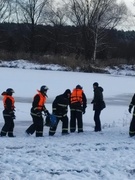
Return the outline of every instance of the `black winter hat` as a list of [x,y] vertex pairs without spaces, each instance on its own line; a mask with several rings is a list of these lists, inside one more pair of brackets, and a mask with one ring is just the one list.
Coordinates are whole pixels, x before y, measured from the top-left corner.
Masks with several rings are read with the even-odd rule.
[[94,86],[98,87],[99,84],[96,82],[94,82],[93,85]]
[[64,93],[64,96],[67,97],[68,97],[68,94],[72,94],[71,93],[70,89],[66,89]]
[[46,92],[49,88],[47,86],[43,85],[42,87],[41,85],[40,91],[42,92]]
[[70,89],[66,89],[64,93],[65,94],[71,94],[71,93]]
[[82,89],[84,88],[80,85],[78,85],[77,84],[76,89]]
[[12,88],[8,88],[6,91],[7,95],[11,95],[10,96],[14,93],[15,93],[13,89]]

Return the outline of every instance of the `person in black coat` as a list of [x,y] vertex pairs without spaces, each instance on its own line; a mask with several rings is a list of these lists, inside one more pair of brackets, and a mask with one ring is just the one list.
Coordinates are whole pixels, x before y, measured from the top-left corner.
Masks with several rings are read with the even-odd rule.
[[96,81],[93,85],[94,93],[94,97],[91,103],[93,104],[93,109],[95,112],[94,114],[95,128],[94,130],[96,131],[94,132],[101,131],[101,125],[100,116],[102,109],[106,108],[105,107],[105,104],[103,98],[103,89],[101,86],[100,88],[98,84]]
[[71,93],[70,89],[67,89],[63,94],[56,96],[55,100],[53,101],[52,108],[53,114],[56,116],[57,120],[57,125],[54,127],[50,127],[49,131],[49,135],[52,136],[56,133],[56,131],[58,124],[61,119],[62,123],[62,135],[69,134],[68,131],[68,118],[67,114],[68,110],[69,100]]
[[[134,94],[131,101],[129,105],[129,109],[128,110],[130,114],[132,110],[132,107],[133,109],[133,113],[132,118],[129,129],[129,133],[130,137],[135,136],[135,94]],[[134,106],[134,109],[133,107]]]

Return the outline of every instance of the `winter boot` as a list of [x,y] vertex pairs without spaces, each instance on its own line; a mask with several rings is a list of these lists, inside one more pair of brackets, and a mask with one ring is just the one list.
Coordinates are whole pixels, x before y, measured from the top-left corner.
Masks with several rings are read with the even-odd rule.
[[13,134],[13,132],[8,132],[8,137],[15,137]]
[[2,131],[1,130],[0,136],[2,137],[6,136],[6,132]]

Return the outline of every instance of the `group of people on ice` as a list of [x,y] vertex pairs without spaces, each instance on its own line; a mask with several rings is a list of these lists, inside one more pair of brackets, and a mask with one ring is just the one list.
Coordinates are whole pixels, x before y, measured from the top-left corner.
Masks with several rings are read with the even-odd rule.
[[[69,134],[69,130],[70,128],[70,133],[74,133],[77,129],[78,133],[82,133],[83,131],[83,113],[84,115],[87,107],[87,99],[85,94],[81,85],[77,85],[73,90],[72,93],[70,89],[66,89],[64,93],[57,96],[54,100],[52,104],[52,113],[56,118],[56,122],[55,126],[50,126],[49,131],[49,135],[52,136],[56,133],[56,131],[59,121],[62,121],[62,135],[64,135]],[[47,116],[49,116],[50,112],[46,109],[45,104],[47,99],[47,95],[48,87],[44,85],[42,86],[41,86],[40,90],[37,90],[37,94],[34,96],[30,113],[32,118],[33,122],[26,130],[27,135],[32,135],[34,132],[36,137],[42,137],[43,135],[44,122],[43,113]],[[14,119],[16,118],[15,113],[15,100],[13,96],[14,90],[11,88],[9,88],[1,94],[3,97],[3,102],[4,108],[3,112],[4,124],[1,130],[0,135],[2,136],[15,137],[13,132],[14,130]],[[103,88],[99,86],[98,82],[93,83],[94,96],[92,101],[94,113],[94,119],[95,125],[94,132],[101,131],[101,126],[100,115],[102,110],[106,107],[103,97]],[[133,117],[130,126],[129,135],[134,137],[135,133],[135,108],[134,110]],[[132,108],[135,104],[135,95],[134,95],[131,102],[129,106],[129,112],[131,113]],[[70,124],[69,119],[67,114],[68,112],[68,105],[70,108]],[[69,123],[70,125],[69,129],[68,127]]]

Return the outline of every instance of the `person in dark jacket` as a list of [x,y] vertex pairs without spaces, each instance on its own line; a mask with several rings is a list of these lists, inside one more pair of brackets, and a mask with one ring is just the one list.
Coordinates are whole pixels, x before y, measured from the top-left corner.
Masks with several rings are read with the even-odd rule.
[[83,119],[82,115],[86,113],[85,112],[87,105],[87,101],[86,96],[83,90],[82,86],[78,85],[77,85],[75,89],[74,88],[71,94],[70,103],[70,110],[71,114],[70,121],[70,132],[72,133],[76,131],[76,122],[77,120],[78,132],[78,133],[83,132]]
[[[131,113],[132,109],[133,108],[133,115],[132,115],[132,119],[130,124],[130,127],[129,127],[129,135],[130,137],[135,136],[135,94],[133,95],[132,99],[129,105],[129,108],[128,111],[129,111],[129,113]],[[134,107],[134,108],[133,107]]]
[[12,98],[12,96],[14,92],[15,91],[11,88],[9,88],[8,88],[5,93],[5,91],[1,94],[3,97],[3,104],[4,106],[3,115],[5,123],[3,127],[2,128],[0,135],[2,136],[6,136],[8,134],[9,137],[16,137],[13,134],[14,126],[15,112],[14,114],[15,110],[15,106],[14,105],[15,101],[13,96]]
[[101,131],[101,124],[100,117],[101,111],[105,108],[105,104],[103,98],[103,88],[98,86],[100,85],[96,82],[93,84],[94,93],[94,97],[91,103],[93,104],[93,109],[95,112],[94,114],[95,128],[94,130],[96,131],[94,132]]
[[26,131],[27,134],[30,135],[32,135],[36,130],[36,137],[42,137],[43,135],[43,131],[44,121],[42,113],[43,111],[45,114],[49,114],[48,110],[46,109],[45,104],[47,97],[47,93],[48,87],[44,85],[42,86],[41,86],[40,90],[41,91],[37,90],[38,93],[34,96],[32,104],[31,113],[32,118],[33,120],[33,124],[30,126],[29,127]]
[[57,120],[57,125],[54,127],[50,127],[49,131],[49,135],[52,136],[56,133],[56,131],[58,124],[61,119],[62,123],[62,135],[70,134],[68,132],[68,118],[67,114],[68,110],[69,100],[71,93],[70,89],[67,89],[63,94],[56,96],[55,100],[53,101],[52,108],[53,114],[56,116]]

